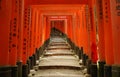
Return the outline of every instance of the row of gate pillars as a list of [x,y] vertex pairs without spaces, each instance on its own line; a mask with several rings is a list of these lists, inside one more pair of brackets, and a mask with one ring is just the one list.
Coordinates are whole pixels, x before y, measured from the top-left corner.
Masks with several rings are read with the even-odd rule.
[[[89,57],[85,54],[84,53],[84,48],[82,47],[80,48],[73,43],[70,39],[71,38],[67,38],[67,35],[58,30],[54,28],[51,29],[51,33],[50,35],[52,36],[57,35],[65,38],[69,44],[70,44],[73,50],[76,50],[74,51],[79,57],[79,59],[82,59],[82,64],[87,67],[87,72],[89,75],[90,73],[92,77],[98,77],[99,74],[99,77],[105,76],[106,77],[110,77],[112,76],[110,71],[108,71],[112,69],[112,68],[108,66],[105,66],[105,62],[98,62],[98,67],[97,64],[93,64]],[[8,66],[4,67],[0,67],[0,77],[27,77],[30,72],[30,69],[34,69],[33,68],[36,64],[36,60],[39,60],[39,57],[43,55],[41,54],[45,53],[43,52],[47,46],[49,42],[50,39],[46,40],[42,46],[38,49],[36,49],[36,53],[34,54],[30,57],[29,58],[27,61],[27,64],[26,65],[22,65],[22,62],[18,62],[17,65],[18,66],[12,67]],[[99,70],[98,68],[99,66]]]
[[[31,70],[36,64],[36,60],[38,60],[40,55],[41,55],[43,50],[44,50],[46,46],[49,41],[49,39],[45,41],[45,43],[41,46],[41,39],[43,43],[45,39],[46,38],[42,39],[43,35],[42,35],[38,38],[39,35],[38,34],[43,31],[41,31],[41,27],[39,25],[39,28],[34,25],[35,22],[33,22],[35,17],[34,15],[31,15],[31,11],[28,3],[30,1],[26,0],[0,0],[0,32],[1,34],[0,39],[0,59],[0,77],[27,77],[30,72],[30,68]],[[37,30],[38,28],[39,30],[39,32],[37,32]],[[32,21],[33,24],[30,23]],[[41,47],[39,48],[40,45]]]
[[28,61],[27,59],[27,64],[23,65],[22,62],[17,62],[17,65],[13,67],[14,66],[10,66],[0,67],[0,77],[28,77],[28,73],[29,75],[31,68],[32,70],[35,65],[36,65],[36,61],[40,59],[38,58],[43,54],[43,50],[44,51],[46,46],[47,46],[49,42],[49,38],[48,40],[46,40],[44,44],[38,49],[36,49],[36,53],[34,54],[32,55],[34,56],[29,57]]

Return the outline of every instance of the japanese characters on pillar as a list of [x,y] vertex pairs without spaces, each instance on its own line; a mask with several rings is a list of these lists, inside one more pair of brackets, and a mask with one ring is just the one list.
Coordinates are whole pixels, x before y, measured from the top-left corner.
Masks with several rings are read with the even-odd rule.
[[120,16],[120,0],[115,0],[116,4],[114,5],[112,4],[112,0],[111,1],[111,5],[116,6],[115,8],[116,10],[116,15],[119,16]]
[[9,63],[11,66],[15,66],[17,62],[17,54],[18,40],[18,13],[17,15],[18,11],[18,1],[16,0],[12,0],[12,9],[11,16],[10,29],[9,42]]
[[19,20],[18,25],[19,23],[18,30],[18,46],[17,59],[18,62],[22,62],[22,58],[23,44],[23,28],[24,22],[23,24],[24,14],[24,0],[19,0],[19,9],[18,16]]
[[91,25],[90,38],[91,44],[90,42],[91,50],[91,58],[93,63],[96,63],[98,59],[97,53],[97,49],[96,36],[96,25],[97,27],[96,20],[96,11],[95,0],[90,0],[89,3],[89,8],[91,21]]
[[35,20],[35,12],[33,8],[31,6],[31,20],[30,33],[30,56],[32,56],[34,52],[34,32]]
[[85,4],[83,7],[83,14],[82,12],[83,18],[83,25],[84,27],[83,28],[84,32],[83,30],[84,34],[83,36],[84,38],[83,40],[84,44],[84,50],[86,55],[89,56],[90,52],[89,48],[90,50],[90,46],[89,43],[90,45],[89,40],[88,33],[89,35],[88,30],[87,20],[86,16],[87,18],[86,11],[87,6]]
[[30,10],[26,7],[25,6],[24,13],[24,20],[23,33],[23,47],[22,56],[23,64],[26,64],[28,57],[28,51],[29,53],[28,48],[28,44],[29,38],[28,37],[29,33],[28,35],[28,29],[29,25],[28,22],[29,24],[28,17],[28,10]]
[[30,55],[30,32],[31,20],[31,11],[29,6],[28,11],[28,21],[27,25],[28,23],[28,28],[27,32],[28,36],[27,34],[28,42],[27,40],[28,44],[27,43],[28,52],[27,50],[28,54],[27,54],[29,59]]
[[105,47],[104,34],[104,26],[105,26],[103,22],[103,11],[102,0],[97,0],[96,5],[97,13],[98,27],[98,33],[97,37],[98,49],[99,61],[105,62]]
[[37,33],[36,35],[37,29],[37,19],[38,21],[37,16],[37,8],[34,8],[35,13],[35,17],[33,18],[35,18],[33,23],[34,23],[33,27],[34,25],[33,34],[34,32],[33,39],[33,54],[35,54],[36,44],[36,39]]
[[5,67],[9,66],[9,44],[10,40],[9,42],[10,27],[11,11],[12,1],[10,0],[0,0],[0,35],[1,33],[0,40],[0,67],[2,67],[7,66]]
[[90,60],[91,58],[91,53],[90,42],[91,44],[90,40],[90,36],[91,26],[90,17],[90,13],[88,5],[85,5],[84,9],[85,7],[85,15],[86,21],[85,19],[86,23],[86,30],[87,34],[86,32],[87,36],[87,46],[86,44],[87,48],[87,55],[89,58]]
[[112,27],[111,23],[112,24],[111,22],[111,18],[110,5],[110,0],[103,0],[103,13],[104,17],[103,15],[104,21],[104,33],[105,47],[105,54],[106,64],[108,65],[112,65],[114,62],[113,49],[113,40]]

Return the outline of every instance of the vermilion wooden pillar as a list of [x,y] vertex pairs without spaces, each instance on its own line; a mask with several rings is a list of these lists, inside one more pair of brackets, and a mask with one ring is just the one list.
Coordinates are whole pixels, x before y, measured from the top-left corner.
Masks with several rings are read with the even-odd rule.
[[91,50],[90,46],[91,40],[90,42],[91,37],[90,39],[91,26],[90,15],[89,6],[87,5],[84,6],[85,13],[85,17],[86,29],[86,33],[87,37],[86,35],[87,45],[86,43],[87,49],[87,54],[89,58],[90,61],[91,59]]
[[40,11],[36,10],[36,31],[35,42],[36,40],[35,45],[36,49],[40,48],[39,47],[38,44],[39,40],[38,37],[40,36],[39,33],[39,25],[40,27],[39,23],[40,19],[39,21],[39,12]]
[[37,48],[40,48],[40,36],[41,38],[40,31],[41,31],[40,28],[40,19],[41,21],[40,16],[40,11],[38,11],[38,21],[39,19],[38,24],[38,34],[37,39],[38,37],[37,44]]
[[22,77],[22,58],[23,44],[23,29],[24,21],[23,23],[24,17],[24,0],[19,0],[18,2],[19,4],[18,9],[19,7],[18,17],[19,21],[18,22],[18,45],[17,58],[18,72],[18,77]]
[[79,20],[80,19],[79,23],[80,21],[79,28],[79,32],[78,30],[79,34],[78,36],[79,38],[79,47],[82,47],[83,43],[82,38],[83,40],[83,32],[82,34],[83,30],[83,26],[82,17],[82,10],[79,11],[79,18],[80,16]]
[[28,9],[27,16],[27,20],[28,18],[27,23],[28,28],[26,29],[28,29],[27,32],[27,59],[28,69],[28,73],[30,73],[30,58],[29,60],[30,54],[30,32],[31,20],[31,11],[29,6],[28,8],[27,11]]
[[0,41],[0,77],[11,77],[11,70],[9,66],[9,40],[10,26],[11,12],[11,8],[12,4],[10,3],[13,1],[9,0],[0,0],[0,34],[1,32]]
[[72,17],[72,31],[73,37],[72,35],[72,40],[74,43],[75,45],[76,43],[76,37],[75,34],[76,36],[75,30],[76,32],[76,23],[75,19],[76,21],[76,16],[74,14]]
[[42,28],[41,21],[42,23],[41,18],[41,14],[39,10],[39,45],[41,48],[42,44]]
[[110,5],[110,0],[106,0],[106,1],[103,0],[103,13],[104,17],[103,15],[104,21],[104,32],[105,36],[104,34],[105,42],[105,52],[106,66],[104,67],[105,71],[104,69],[105,73],[105,77],[111,77],[111,72],[112,74],[111,70],[111,66],[114,62],[113,49],[113,40],[112,27],[111,23],[112,24],[111,22],[111,18]]
[[97,18],[96,13],[96,8],[95,10],[96,6],[95,7],[96,0],[90,0],[89,3],[90,19],[91,23],[90,21],[90,42],[91,56],[91,62],[92,60],[91,68],[91,72],[90,72],[92,77],[97,77],[97,63],[96,65],[98,58],[98,57],[97,54],[98,56],[97,51],[97,44],[96,37],[97,33],[96,26],[97,26],[96,21]]
[[97,50],[96,37],[96,18],[95,11],[97,10],[94,10],[95,6],[95,0],[93,0],[89,2],[89,8],[91,20],[91,30],[90,35],[91,41],[90,45],[91,43],[91,58],[93,63],[96,63],[97,61]]
[[36,16],[36,13],[34,7],[31,7],[31,21],[30,34],[30,53],[29,55],[30,57],[29,56],[30,60],[31,65],[30,63],[30,68],[33,68],[34,64],[34,56],[33,55],[35,51],[35,29],[36,31],[35,27],[36,25],[35,24],[36,18],[35,20]]
[[46,40],[49,39],[50,35],[50,32],[51,28],[49,18],[47,16],[46,23],[47,23],[46,26]]
[[97,15],[98,19],[97,17],[98,23],[98,49],[99,57],[99,61],[105,62],[105,47],[104,34],[104,26],[103,19],[104,21],[103,16],[103,9],[101,8],[103,8],[102,4],[102,0],[97,0],[96,4],[97,8]]
[[24,21],[23,34],[23,46],[22,59],[23,65],[25,65],[27,61],[28,56],[27,58],[28,51],[27,50],[27,46],[28,42],[27,44],[28,38],[27,40],[28,32],[27,34],[28,28],[28,20],[27,22],[28,18],[28,15],[27,17],[28,13],[28,10],[29,9],[25,8],[24,15]]
[[12,7],[11,11],[12,9],[11,15],[10,28],[9,42],[9,46],[10,44],[9,49],[9,64],[11,65],[12,73],[12,77],[18,77],[18,69],[17,71],[18,67],[17,65],[16,67],[17,59],[17,55],[18,41],[18,20],[19,22],[18,17],[18,8],[19,10],[18,5],[19,7],[18,1],[14,0],[12,0]]
[[78,38],[79,32],[78,33],[79,29],[79,18],[78,13],[77,11],[76,20],[76,31],[75,29],[76,36],[75,34],[76,38],[76,46],[80,45],[79,44],[79,36]]
[[[111,20],[110,5],[110,0],[106,0],[108,1],[103,1],[103,5],[104,9],[103,7],[104,20],[104,24],[105,38],[105,54],[106,60],[106,64],[111,65],[115,62],[114,61],[113,58],[114,60],[113,52],[113,40],[112,35],[113,37],[112,33],[112,29]],[[106,7],[106,8],[105,9],[105,7]]]
[[85,66],[89,55],[88,48],[88,34],[86,21],[88,23],[86,20],[86,10],[85,6],[82,6],[80,12],[79,10],[79,15],[80,19],[79,17],[80,21],[79,19],[80,24],[79,29],[79,46],[83,48],[82,57],[83,63]]
[[11,17],[10,28],[10,44],[9,53],[10,51],[9,56],[9,62],[11,66],[15,66],[16,64],[17,58],[16,60],[17,56],[17,36],[18,34],[17,35],[18,31],[18,27],[17,22],[18,24],[17,20],[18,22],[17,13],[16,11],[15,13],[16,9],[18,11],[17,9],[18,9],[16,5],[19,5],[15,3],[17,2],[14,0],[12,0],[12,11],[11,15],[12,13]]
[[96,5],[97,13],[96,11],[97,14],[98,26],[97,30],[98,28],[98,33],[97,37],[98,41],[98,51],[99,59],[98,57],[99,62],[98,60],[98,67],[99,65],[98,70],[98,76],[100,77],[104,77],[104,72],[105,58],[105,46],[104,33],[104,26],[105,26],[103,22],[104,21],[103,16],[103,11],[102,0],[98,0],[96,1]]
[[46,16],[43,16],[43,17],[42,21],[43,19],[42,26],[42,43],[43,45],[46,39]]
[[38,9],[37,8],[33,8],[35,12],[35,13],[34,26],[33,24],[34,28],[34,31],[33,29],[34,34],[33,37],[34,39],[33,42],[34,40],[33,45],[33,58],[34,58],[33,62],[34,62],[33,64],[35,67],[36,63],[37,53],[36,53],[38,48],[37,47],[37,43],[38,37],[37,39],[38,33],[38,21],[39,23],[38,17],[39,17],[38,13]]
[[72,36],[72,16],[69,16],[68,21],[68,31],[67,29],[68,33],[67,31],[68,35],[68,36],[71,40]]
[[87,26],[86,22],[87,24],[86,17],[86,7],[84,5],[82,13],[82,21],[83,19],[82,23],[83,21],[82,27],[83,25],[83,41],[84,51],[87,57],[89,55],[89,51],[88,48],[89,50],[88,45],[89,47],[88,42],[88,32],[87,29],[88,31]]
[[70,37],[70,25],[69,21],[70,23],[70,18],[68,16],[67,23],[67,27],[66,32],[69,39]]
[[120,1],[118,0],[110,0],[110,5],[111,19],[112,30],[113,36],[113,44],[114,58],[114,64],[112,68],[112,77],[120,77],[120,69],[119,71],[120,67],[120,54],[119,56],[120,52],[120,20],[119,22],[120,18]]
[[28,46],[29,42],[28,43],[29,39],[29,28],[30,24],[29,19],[29,15],[30,11],[28,5],[28,0],[25,0],[24,3],[24,16],[23,29],[23,41],[22,46],[23,44],[22,58],[22,77],[27,77],[28,73],[28,70],[30,70],[29,67],[30,63],[29,56],[29,46],[28,48],[29,44]]

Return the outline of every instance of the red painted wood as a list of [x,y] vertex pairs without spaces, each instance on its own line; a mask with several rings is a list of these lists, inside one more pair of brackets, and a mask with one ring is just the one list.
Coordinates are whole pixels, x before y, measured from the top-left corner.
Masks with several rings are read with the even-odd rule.
[[67,27],[68,25],[67,29],[68,37],[72,40],[73,35],[72,24],[72,16],[69,16],[68,19],[68,23]]
[[120,52],[120,20],[119,22],[120,18],[120,10],[119,9],[120,1],[116,0],[111,0],[110,4],[111,10],[110,8],[111,12],[111,21],[112,25],[113,39],[113,44],[114,58],[114,64],[116,65],[120,65],[120,54],[119,56]]
[[88,41],[89,43],[88,36],[88,31],[86,21],[87,23],[86,18],[86,7],[83,7],[82,18],[83,26],[82,24],[83,28],[83,34],[82,38],[83,36],[83,41],[84,51],[86,55],[89,55],[90,50],[89,52],[89,47],[88,43],[89,45]]
[[47,27],[46,21],[46,17],[44,16],[42,20],[43,20],[42,25],[41,23],[42,29],[42,43],[43,45],[46,39],[46,25]]
[[2,0],[0,6],[0,32],[1,36],[0,37],[0,66],[8,66],[9,64],[9,40],[10,26],[11,11],[11,5],[12,7],[11,2],[11,0]]
[[103,20],[104,22],[103,17],[103,9],[101,8],[103,8],[102,4],[102,0],[98,0],[96,6],[97,4],[97,15],[98,19],[97,17],[98,21],[98,49],[99,61],[104,61],[105,63],[105,46],[104,33],[104,25]]
[[113,51],[113,36],[112,31],[112,27],[111,23],[112,25],[111,20],[110,6],[110,0],[103,0],[103,10],[104,18],[103,16],[104,20],[104,32],[105,36],[104,34],[105,42],[105,52],[106,64],[110,65],[114,64],[114,60]]
[[[18,9],[18,5],[20,4],[16,3],[16,0],[12,0],[12,7],[11,11],[12,9],[11,16],[10,29],[9,42],[9,46],[10,44],[9,49],[9,63],[10,65],[15,66],[17,62],[17,49],[18,45],[17,47],[18,43],[18,15],[17,17]],[[17,0],[17,2],[18,2],[18,1]]]
[[35,47],[34,52],[37,47],[37,39],[38,33],[37,35],[38,29],[38,12],[36,8],[35,10],[35,23],[34,27],[36,28],[34,29],[35,35],[34,34],[35,45],[34,43]]
[[18,18],[19,20],[18,25],[19,23],[18,28],[18,46],[17,59],[18,62],[22,62],[22,58],[23,44],[23,29],[24,21],[23,23],[24,19],[24,3],[23,5],[24,1],[25,0],[20,0],[19,3],[19,9]]
[[22,63],[25,64],[26,64],[26,63],[30,56],[30,24],[31,22],[30,19],[31,21],[30,16],[30,11],[29,4],[30,6],[29,0],[23,0],[23,4],[22,2],[24,9],[23,7],[24,11],[23,14],[24,12],[23,23],[23,38],[22,39],[23,41],[22,46],[23,44],[22,53]]
[[47,30],[46,34],[47,32],[46,36],[48,40],[50,36],[51,25],[50,24],[50,20],[48,16],[46,21],[47,23],[47,29],[46,32]]
[[34,48],[35,50],[34,45],[35,41],[34,43],[35,39],[34,38],[35,32],[34,34],[35,22],[35,11],[32,7],[31,12],[32,10],[31,19],[32,23],[31,21],[30,34],[30,40],[31,38],[30,43],[30,56],[32,56],[34,52]]
[[34,3],[33,1],[30,3],[34,4],[38,4],[36,5],[41,4],[87,4],[88,2],[88,0],[73,0],[75,1],[71,0],[67,1],[69,0],[34,0]]
[[41,34],[40,36],[41,29],[40,28],[41,24],[40,26],[40,19],[41,21],[40,16],[40,12],[38,10],[38,21],[39,19],[38,26],[38,30],[37,35],[38,33],[37,38],[37,47],[38,49],[41,45],[40,44],[40,40]]
[[95,12],[97,10],[93,9],[95,8],[95,0],[91,0],[90,2],[89,0],[89,9],[90,13],[91,27],[90,36],[90,40],[91,54],[91,58],[93,63],[96,63],[98,59],[97,50],[96,36],[96,19],[95,21],[96,17]]
[[29,40],[28,35],[28,26],[29,28],[28,21],[28,9],[29,8],[25,7],[24,16],[24,21],[23,34],[23,47],[22,56],[22,60],[23,64],[26,64],[28,57],[28,51],[29,53],[28,48],[28,38]]
[[40,27],[39,23],[40,19],[39,21],[39,13],[37,9],[36,14],[36,37],[35,35],[36,40],[35,44],[36,46],[34,47],[39,48],[38,44],[39,42],[39,33],[38,35],[39,31],[39,25]]

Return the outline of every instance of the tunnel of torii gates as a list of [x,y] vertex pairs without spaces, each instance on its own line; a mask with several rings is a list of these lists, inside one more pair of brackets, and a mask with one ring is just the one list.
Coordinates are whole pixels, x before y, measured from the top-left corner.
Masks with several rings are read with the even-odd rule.
[[0,0],[0,54],[0,75],[4,76],[5,77],[10,77],[12,76],[6,74],[6,73],[11,74],[15,72],[10,72],[15,70],[15,68],[18,68],[18,70],[23,72],[21,73],[19,72],[18,71],[19,77],[22,77],[22,73],[24,73],[27,72],[21,69],[25,69],[29,60],[30,59],[35,55],[37,50],[42,47],[43,44],[49,39],[50,35],[50,30],[54,27],[59,30],[66,34],[69,39],[74,43],[76,47],[83,50],[83,55],[86,59],[87,58],[86,62],[91,63],[91,69],[93,69],[93,72],[97,73],[95,68],[97,68],[99,77],[120,77],[120,0]]

